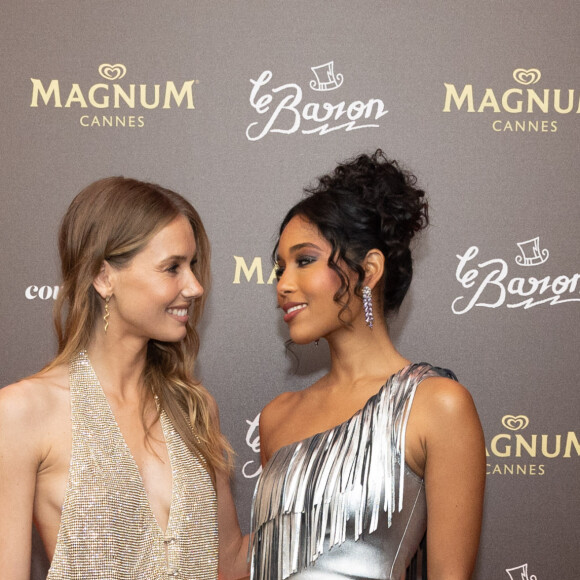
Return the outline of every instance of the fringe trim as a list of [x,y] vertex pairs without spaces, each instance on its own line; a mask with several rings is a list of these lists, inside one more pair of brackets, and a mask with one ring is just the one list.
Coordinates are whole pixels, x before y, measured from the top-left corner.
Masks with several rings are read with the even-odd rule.
[[[384,386],[349,420],[327,431],[279,449],[265,467],[254,492],[252,515],[251,576],[253,580],[285,579],[313,564],[324,551],[324,544],[328,529],[329,549],[345,541],[350,506],[356,505],[354,516],[354,539],[358,539],[363,532],[371,533],[376,530],[381,509],[386,513],[389,528],[396,508],[399,512],[403,505],[406,426],[417,386],[424,378],[435,376],[455,377],[452,372],[422,363],[409,365],[388,379]],[[395,473],[397,463],[401,466],[398,482]]]

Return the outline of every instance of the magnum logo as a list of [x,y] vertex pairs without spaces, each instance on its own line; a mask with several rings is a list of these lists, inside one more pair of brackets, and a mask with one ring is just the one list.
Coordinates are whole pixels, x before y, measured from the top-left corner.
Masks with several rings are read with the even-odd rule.
[[[247,263],[244,257],[238,256],[233,256],[235,261],[235,270],[233,284],[241,284],[242,278],[247,282],[252,282],[254,279],[256,284],[265,284],[261,257],[254,257],[250,264]],[[266,284],[273,284],[276,280],[275,266],[271,268]]]
[[[127,68],[122,64],[113,64],[103,63],[98,68],[99,75],[107,82],[98,82],[85,87],[79,83],[63,83],[57,79],[46,81],[31,77],[32,89],[30,108],[37,108],[43,106],[58,109],[96,109],[101,110],[112,109],[145,110],[181,108],[194,110],[193,86],[197,81],[193,79],[179,83],[169,80],[159,84],[133,83],[118,83],[127,75]],[[99,116],[83,115],[80,119],[81,126],[144,126],[144,117],[132,115],[121,116],[117,115]]]
[[524,415],[505,415],[500,422],[507,432],[501,432],[494,435],[486,445],[487,467],[487,475],[544,475],[547,461],[557,459],[572,459],[580,456],[580,444],[577,434],[573,431],[555,434],[551,433],[522,433],[531,425],[528,417]]
[[459,87],[451,83],[445,83],[445,99],[442,111],[446,113],[457,112],[520,115],[525,114],[540,115],[534,119],[506,118],[492,120],[492,129],[497,132],[556,132],[558,128],[558,121],[554,119],[545,119],[546,115],[563,115],[580,113],[580,96],[574,89],[548,88],[538,88],[530,86],[538,84],[542,76],[540,70],[533,68],[529,69],[517,68],[512,72],[512,78],[519,86],[504,89],[492,88],[479,88],[470,83]]

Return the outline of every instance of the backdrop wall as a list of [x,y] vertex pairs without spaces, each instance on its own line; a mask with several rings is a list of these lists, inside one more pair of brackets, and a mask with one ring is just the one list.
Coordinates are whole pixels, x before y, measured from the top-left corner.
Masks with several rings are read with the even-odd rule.
[[[285,355],[286,328],[276,308],[269,257],[278,223],[306,185],[344,159],[379,147],[414,171],[431,198],[433,226],[422,237],[416,251],[416,275],[408,298],[390,327],[399,349],[413,361],[425,360],[453,369],[474,396],[486,432],[488,471],[484,525],[477,580],[571,580],[580,577],[578,518],[578,377],[578,315],[580,303],[578,168],[580,94],[578,82],[580,3],[570,0],[548,3],[519,0],[496,2],[293,1],[289,2],[200,0],[148,3],[9,0],[3,4],[1,20],[2,118],[1,146],[3,299],[0,304],[3,340],[1,385],[36,371],[56,352],[50,317],[59,282],[56,249],[57,224],[73,196],[94,179],[120,174],[158,182],[187,196],[203,216],[213,247],[213,285],[203,325],[199,372],[220,405],[223,428],[237,452],[235,491],[242,526],[247,529],[251,497],[259,468],[258,412],[279,392],[305,387],[323,373],[328,361],[326,348],[298,347],[299,366]],[[33,579],[43,578],[43,554],[35,546]]]

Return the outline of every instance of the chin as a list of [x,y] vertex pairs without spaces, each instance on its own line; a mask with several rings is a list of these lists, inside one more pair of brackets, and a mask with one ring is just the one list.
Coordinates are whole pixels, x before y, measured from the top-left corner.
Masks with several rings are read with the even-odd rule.
[[305,345],[313,342],[320,337],[316,336],[310,336],[298,335],[291,333],[290,334],[290,338],[294,344],[301,345]]
[[166,336],[159,335],[151,337],[151,339],[161,342],[170,343],[176,343],[180,342],[185,339],[186,335],[186,330],[181,333],[173,333],[165,335]]

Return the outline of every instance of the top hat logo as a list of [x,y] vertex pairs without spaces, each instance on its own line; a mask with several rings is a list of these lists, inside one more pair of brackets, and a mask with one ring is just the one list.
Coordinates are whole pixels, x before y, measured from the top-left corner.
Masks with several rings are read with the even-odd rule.
[[524,242],[517,243],[521,253],[521,255],[516,256],[515,260],[518,265],[525,266],[534,266],[542,264],[547,261],[550,252],[546,249],[540,249],[539,241],[539,237],[537,237]]
[[511,580],[537,580],[537,577],[534,575],[528,575],[528,564],[526,563],[522,565],[515,568],[505,569]]
[[316,80],[310,80],[310,87],[316,91],[328,91],[337,89],[342,85],[344,78],[342,74],[335,75],[334,70],[334,62],[331,61],[326,64],[311,68],[316,77]]

